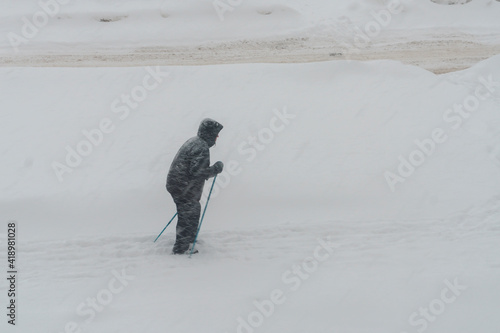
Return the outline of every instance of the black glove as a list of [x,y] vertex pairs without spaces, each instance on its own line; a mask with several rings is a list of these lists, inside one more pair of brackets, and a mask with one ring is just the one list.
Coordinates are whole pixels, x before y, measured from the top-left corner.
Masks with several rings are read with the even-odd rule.
[[219,162],[216,162],[213,166],[214,169],[216,174],[220,174],[223,170],[224,165],[221,161],[217,161]]

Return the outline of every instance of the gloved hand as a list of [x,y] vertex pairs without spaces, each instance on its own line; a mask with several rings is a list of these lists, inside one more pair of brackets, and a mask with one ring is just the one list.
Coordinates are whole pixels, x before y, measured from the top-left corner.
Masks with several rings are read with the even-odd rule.
[[213,166],[216,173],[216,174],[220,174],[223,170],[224,165],[221,161],[217,161],[219,162],[216,162]]

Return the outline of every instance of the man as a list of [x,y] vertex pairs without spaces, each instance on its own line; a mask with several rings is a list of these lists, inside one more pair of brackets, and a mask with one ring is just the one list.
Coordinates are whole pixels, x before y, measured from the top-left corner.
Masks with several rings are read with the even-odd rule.
[[210,161],[209,148],[215,145],[219,133],[223,127],[221,124],[214,120],[207,118],[202,121],[199,127],[197,136],[190,139],[181,146],[171,165],[167,178],[166,188],[171,195],[177,207],[178,219],[176,230],[176,240],[173,250],[173,254],[182,254],[188,251],[190,244],[194,242],[199,223],[201,207],[200,202],[205,181],[223,171],[223,164],[220,160],[210,167]]

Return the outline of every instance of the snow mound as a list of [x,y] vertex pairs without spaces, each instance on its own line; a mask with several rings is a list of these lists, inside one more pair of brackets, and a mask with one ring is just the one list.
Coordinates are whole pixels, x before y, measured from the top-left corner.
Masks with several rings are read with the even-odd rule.
[[[431,218],[447,217],[470,206],[483,202],[498,193],[498,135],[500,92],[495,82],[500,75],[500,55],[465,71],[438,76],[418,68],[390,61],[361,62],[345,61],[305,64],[260,64],[196,67],[59,69],[27,68],[2,69],[1,88],[5,96],[0,102],[4,114],[0,128],[3,177],[0,181],[2,212],[27,224],[25,237],[65,237],[74,233],[103,234],[161,229],[175,208],[164,186],[166,174],[171,160],[182,143],[195,134],[199,121],[205,117],[213,117],[225,126],[217,146],[212,151],[212,161],[223,160],[230,172],[221,176],[215,188],[208,228],[305,221]],[[161,83],[136,105],[128,106],[123,97],[136,91],[153,73],[162,73]],[[88,138],[104,121],[110,129],[97,146],[90,144]],[[473,106],[474,111],[462,116],[453,106],[474,102],[475,91],[486,97]],[[437,130],[446,142],[429,144]],[[418,162],[414,170],[404,171],[410,159]],[[74,157],[78,149],[86,156]]]

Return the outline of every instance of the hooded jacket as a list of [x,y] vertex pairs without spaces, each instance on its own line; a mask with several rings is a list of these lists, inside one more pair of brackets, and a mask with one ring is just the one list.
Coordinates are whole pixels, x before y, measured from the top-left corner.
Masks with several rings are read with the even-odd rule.
[[214,145],[217,137],[223,126],[215,120],[207,118],[202,121],[199,127],[197,136],[190,139],[183,144],[174,158],[168,173],[166,187],[174,198],[199,201],[201,197],[205,180],[216,175],[217,171],[213,166],[210,166],[210,157],[209,148]]

